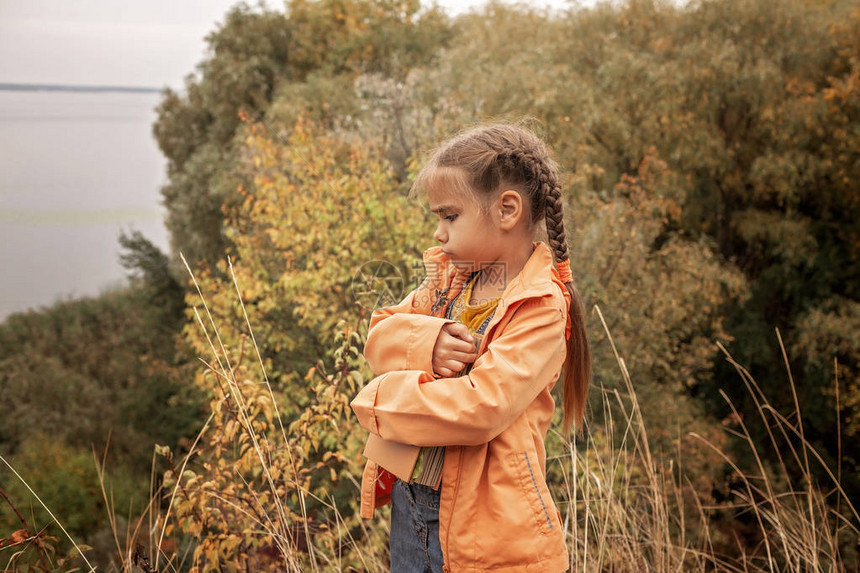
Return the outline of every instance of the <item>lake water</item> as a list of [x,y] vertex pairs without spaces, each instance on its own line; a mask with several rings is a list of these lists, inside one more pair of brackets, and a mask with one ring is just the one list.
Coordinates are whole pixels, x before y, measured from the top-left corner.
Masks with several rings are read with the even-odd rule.
[[169,238],[163,223],[165,211],[161,205],[160,187],[166,180],[166,161],[157,147],[151,132],[160,93],[101,93],[0,91],[0,321],[11,313],[50,304],[57,300],[98,294],[107,287],[125,284],[125,272],[119,263],[119,245],[117,239],[121,230],[138,230],[166,252]]

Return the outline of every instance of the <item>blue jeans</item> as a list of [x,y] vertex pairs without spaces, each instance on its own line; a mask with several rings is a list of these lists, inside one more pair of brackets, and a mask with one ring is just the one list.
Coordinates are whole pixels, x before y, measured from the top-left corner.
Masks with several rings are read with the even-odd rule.
[[391,564],[391,573],[441,573],[443,569],[443,558],[439,536],[439,510],[440,492],[421,484],[412,484],[396,479],[392,487],[391,498],[392,507],[389,545]]

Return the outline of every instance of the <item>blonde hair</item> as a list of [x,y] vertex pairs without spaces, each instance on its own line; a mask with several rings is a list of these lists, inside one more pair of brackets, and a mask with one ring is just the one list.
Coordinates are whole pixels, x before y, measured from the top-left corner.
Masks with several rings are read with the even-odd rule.
[[[545,143],[529,129],[514,124],[498,123],[474,127],[461,132],[445,142],[435,150],[417,176],[410,190],[410,196],[444,182],[448,188],[465,196],[472,196],[485,209],[502,189],[515,189],[528,200],[530,207],[529,227],[546,223],[547,239],[557,264],[569,260],[563,216],[563,204],[557,165]],[[573,280],[565,284],[571,296],[570,306],[571,334],[567,342],[567,353],[564,365],[563,385],[564,433],[568,433],[572,424],[581,432],[591,375],[591,356],[587,336],[583,306]]]

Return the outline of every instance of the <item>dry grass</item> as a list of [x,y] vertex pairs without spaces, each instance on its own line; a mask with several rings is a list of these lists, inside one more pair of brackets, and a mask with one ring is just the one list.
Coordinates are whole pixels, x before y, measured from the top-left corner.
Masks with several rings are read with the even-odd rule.
[[[581,443],[563,440],[567,451],[554,453],[565,462],[563,491],[569,503],[563,514],[574,572],[632,571],[821,572],[847,571],[842,548],[859,538],[860,517],[838,480],[805,438],[800,409],[795,395],[794,423],[771,406],[747,371],[719,346],[745,382],[771,439],[775,468],[770,466],[742,420],[737,435],[746,441],[755,460],[755,469],[745,472],[716,444],[700,434],[688,434],[704,448],[713,449],[734,471],[737,479],[731,503],[714,506],[704,505],[683,472],[680,457],[659,459],[654,455],[630,375],[599,309],[595,307],[612,346],[626,393],[602,388],[601,401],[606,423],[588,429]],[[294,571],[388,571],[384,511],[374,524],[367,524],[348,511],[340,511],[334,500],[317,497],[300,477],[302,460],[293,458],[296,441],[282,421],[244,305],[242,311],[259,365],[259,382],[250,386],[224,346],[201,291],[207,324],[195,309],[197,319],[209,341],[214,361],[207,364],[224,388],[220,404],[228,402],[235,408],[236,422],[261,477],[252,483],[237,471],[233,484],[243,495],[211,493],[209,499],[248,518],[255,539],[266,540],[259,549],[274,548],[274,557],[266,562],[258,559],[251,570]],[[167,490],[152,488],[148,506],[125,530],[120,532],[109,488],[105,486],[103,461],[95,459],[118,555],[111,569],[124,572],[208,570],[207,553],[198,550],[204,541],[182,533],[182,520],[195,519],[193,508],[177,519],[177,499],[194,499],[194,482],[182,479],[201,445],[215,429],[216,407],[182,460],[169,459],[174,484]],[[726,531],[714,529],[714,514],[729,511],[755,524],[757,544],[749,546],[738,540],[735,551],[726,552]],[[326,508],[332,519],[324,530],[309,525],[306,503],[311,498]],[[263,395],[275,410],[275,422],[261,433],[258,413],[248,403]],[[821,464],[832,479],[826,486],[815,482],[812,464]],[[786,459],[803,470],[799,484],[792,483]],[[294,514],[284,501],[292,494],[299,502],[300,514]],[[354,494],[358,498],[360,467],[352,465]],[[81,567],[94,571],[83,550],[79,549]],[[154,456],[152,483],[157,483],[155,468]],[[277,451],[287,456],[278,462]]]
[[[632,381],[623,359],[619,356],[600,309],[596,309],[612,346],[627,393],[602,389],[605,425],[590,429],[583,443],[567,442],[565,481],[566,498],[572,500],[566,521],[574,571],[712,571],[743,572],[808,571],[824,572],[847,571],[841,548],[858,543],[860,517],[837,479],[805,438],[793,378],[789,377],[795,401],[794,424],[770,405],[748,372],[735,362],[723,346],[719,347],[736,368],[756,401],[761,420],[770,433],[773,455],[777,461],[775,470],[765,462],[761,446],[756,443],[739,415],[740,435],[756,461],[756,470],[743,472],[726,452],[696,432],[687,435],[722,458],[733,470],[740,487],[732,490],[733,502],[716,506],[703,506],[698,495],[688,495],[692,487],[680,467],[680,456],[669,459],[654,458]],[[751,547],[738,542],[731,556],[715,550],[714,537],[725,537],[725,532],[712,530],[714,512],[743,514],[756,525],[759,543]],[[820,463],[832,480],[828,486],[815,482],[812,463]],[[788,455],[801,470],[800,486],[794,486],[785,460]],[[620,423],[613,419],[612,411],[624,413]],[[685,522],[694,515],[697,523]]]

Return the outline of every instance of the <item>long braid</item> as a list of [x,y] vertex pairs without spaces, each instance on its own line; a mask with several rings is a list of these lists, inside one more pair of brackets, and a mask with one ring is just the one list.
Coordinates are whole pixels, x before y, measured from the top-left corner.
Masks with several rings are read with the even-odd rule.
[[563,206],[560,185],[548,185],[548,191],[546,195],[546,225],[549,244],[554,252],[556,261],[560,263],[569,259],[569,255],[563,218]]
[[[533,187],[530,191],[533,205],[539,214],[542,207],[546,222],[547,237],[559,270],[560,276],[571,296],[571,301],[569,310],[571,321],[571,338],[568,343],[568,350],[565,362],[564,387],[565,398],[564,429],[566,434],[574,420],[580,431],[586,405],[588,388],[590,384],[591,360],[588,344],[584,310],[577,290],[569,270],[569,253],[565,230],[563,202],[557,169],[547,153],[538,153],[518,152],[511,155],[517,157],[522,169],[533,183]],[[538,149],[544,151],[542,144]]]
[[[591,358],[588,342],[584,308],[576,286],[568,270],[560,274],[571,296],[570,312],[572,331],[565,363],[564,387],[566,396],[570,391],[571,401],[571,410],[565,409],[564,418],[565,434],[571,423],[576,419],[578,430],[581,430],[581,422],[584,416],[591,370]],[[550,186],[546,203],[546,222],[548,238],[559,267],[569,268],[569,255],[563,216],[563,204],[560,186],[557,184]]]
[[588,344],[584,310],[577,290],[569,270],[569,252],[565,231],[563,201],[557,168],[542,141],[529,132],[517,131],[516,136],[496,146],[497,159],[502,171],[502,178],[522,182],[530,199],[533,220],[538,219],[542,214],[545,218],[548,241],[559,269],[560,276],[571,296],[570,308],[571,332],[564,370],[564,384],[565,404],[563,425],[566,434],[575,420],[577,429],[581,430],[590,382],[591,360]]

